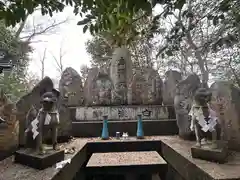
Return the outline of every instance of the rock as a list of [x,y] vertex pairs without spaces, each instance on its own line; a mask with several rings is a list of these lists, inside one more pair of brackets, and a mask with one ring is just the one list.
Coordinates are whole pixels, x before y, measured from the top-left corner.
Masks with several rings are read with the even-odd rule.
[[48,77],[46,77],[40,81],[33,89],[32,91],[24,96],[16,103],[17,113],[17,118],[19,121],[19,145],[24,145],[25,143],[24,133],[25,129],[26,128],[28,123],[26,118],[28,113],[33,107],[38,111],[40,108],[40,98],[43,93],[47,91],[51,91],[52,90],[54,86],[52,80]]
[[91,68],[89,71],[87,78],[84,85],[84,102],[86,106],[90,106],[93,105],[94,97],[96,95],[92,95],[94,94],[93,85],[94,78],[95,80],[99,72],[99,70],[96,66],[95,68]]
[[1,92],[0,97],[0,116],[5,122],[0,124],[0,155],[2,151],[8,151],[14,149],[18,147],[19,138],[19,122],[17,118],[16,117],[16,108],[14,104],[10,102],[3,92]]
[[174,119],[176,118],[175,113],[174,106],[173,108],[174,103],[174,99],[176,90],[176,86],[182,79],[181,73],[177,71],[173,70],[170,70],[165,73],[166,78],[163,85],[163,103],[165,106],[169,106],[166,108],[168,109],[169,119]]
[[70,66],[63,71],[61,78],[59,82],[59,89],[61,96],[67,98],[67,102],[68,106],[78,106],[83,104],[83,90],[82,79],[78,72],[72,68]]
[[240,110],[239,112],[240,106],[240,89],[236,87],[232,84],[229,82],[223,81],[219,81],[214,83],[213,83],[210,88],[212,95],[211,105],[213,110],[215,110],[220,121],[223,134],[221,134],[221,138],[226,141],[228,142],[228,148],[234,150],[239,151],[240,149]]
[[122,104],[127,104],[128,99],[127,97],[128,85],[130,84],[132,77],[132,63],[130,53],[128,49],[124,48],[116,48],[114,52],[111,60],[110,71],[110,77],[113,83],[114,89],[113,94],[112,92],[113,104],[119,105]]
[[179,130],[179,136],[184,139],[191,139],[193,132],[191,132],[190,128],[191,118],[188,114],[191,108],[194,96],[193,98],[193,96],[196,90],[200,87],[201,83],[199,77],[195,74],[191,74],[193,75],[189,75],[186,79],[179,82],[176,87],[176,94],[174,98],[174,105],[176,116],[178,126]]

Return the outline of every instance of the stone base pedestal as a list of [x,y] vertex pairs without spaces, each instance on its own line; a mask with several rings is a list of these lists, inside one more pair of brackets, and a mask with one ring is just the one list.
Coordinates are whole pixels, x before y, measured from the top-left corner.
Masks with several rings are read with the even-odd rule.
[[200,147],[197,147],[195,146],[191,148],[191,153],[193,158],[197,158],[200,159],[214,162],[221,163],[221,164],[226,162],[227,160],[228,152],[226,147],[220,147],[216,149],[212,149],[210,146],[204,145]]
[[61,161],[64,160],[64,151],[60,151],[48,150],[45,155],[40,155],[37,153],[32,150],[34,149],[22,149],[15,152],[15,163],[19,163],[33,168],[42,170],[51,166],[52,166]]

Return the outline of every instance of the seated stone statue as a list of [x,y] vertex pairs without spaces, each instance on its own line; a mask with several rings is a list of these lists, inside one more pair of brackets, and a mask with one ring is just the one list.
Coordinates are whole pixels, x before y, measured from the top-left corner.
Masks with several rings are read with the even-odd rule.
[[29,126],[25,132],[31,131],[32,133],[33,138],[36,142],[36,149],[40,154],[44,154],[45,152],[44,148],[43,147],[43,135],[49,131],[50,130],[51,130],[52,140],[53,149],[57,151],[57,132],[59,123],[59,114],[56,105],[59,96],[59,92],[57,90],[53,89],[52,91],[44,93],[41,98],[41,103],[42,107],[39,111],[37,117],[31,122]]
[[196,139],[197,143],[196,146],[200,148],[203,143],[206,143],[207,135],[208,134],[210,133],[212,137],[212,148],[217,148],[216,144],[217,136],[217,131],[219,128],[220,123],[218,121],[216,114],[211,108],[209,104],[209,103],[211,99],[211,92],[204,88],[200,88],[195,92],[194,102],[190,111],[189,114],[192,118],[190,129],[195,132]]

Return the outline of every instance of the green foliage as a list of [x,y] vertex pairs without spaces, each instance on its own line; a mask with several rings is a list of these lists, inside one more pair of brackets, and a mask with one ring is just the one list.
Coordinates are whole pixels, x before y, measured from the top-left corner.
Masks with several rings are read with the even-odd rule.
[[[83,13],[87,15],[83,20],[78,22],[79,25],[84,25],[83,31],[86,32],[88,30],[93,34],[97,34],[105,31],[110,32],[114,34],[125,34],[129,32],[129,31],[138,33],[135,31],[131,31],[131,25],[135,20],[135,15],[141,12],[148,14],[152,14],[152,8],[157,4],[161,4],[164,8],[163,17],[170,15],[177,9],[181,10],[184,6],[186,4],[186,0],[151,0],[151,2],[147,0],[61,0],[61,2],[57,0],[46,1],[42,1],[20,0],[22,1],[9,0],[0,3],[0,19],[4,19],[7,25],[11,25],[15,26],[17,23],[26,18],[27,14],[31,14],[38,8],[40,8],[43,15],[48,14],[52,16],[53,12],[62,11],[66,5],[73,6],[75,11],[73,11],[77,16],[78,14],[82,17]],[[219,0],[215,5],[214,9],[214,13],[210,13],[209,17],[214,25],[217,25],[221,22],[219,21],[224,19],[226,15],[232,17],[232,22],[235,27],[239,23],[240,15],[240,2],[237,0]],[[191,12],[184,13],[190,18],[191,16]],[[119,42],[120,45],[123,42]]]
[[98,36],[94,36],[93,39],[87,41],[86,44],[86,49],[89,54],[91,57],[91,61],[92,65],[102,65],[106,63],[111,55],[112,55],[113,51],[113,49],[102,37]]
[[181,11],[175,12],[174,13],[170,7],[174,4],[164,6],[164,11],[160,14],[155,17],[156,21],[162,22],[169,14],[173,20],[174,19],[171,23],[172,27],[164,37],[166,45],[162,47],[159,51],[158,56],[161,55],[164,57],[174,55],[174,52],[180,50],[183,43],[193,34],[202,34],[195,37],[194,38],[197,44],[201,43],[202,53],[210,51],[218,51],[224,46],[230,47],[239,42],[240,29],[239,22],[236,17],[240,17],[240,1],[236,0],[219,0],[208,1],[192,0],[191,5],[187,4],[183,7],[183,5]]
[[32,14],[36,9],[36,8],[40,7],[41,11],[43,15],[48,14],[51,16],[52,16],[53,12],[63,11],[64,6],[65,5],[57,0],[46,1],[36,0],[17,0],[19,1],[13,0],[9,0],[0,3],[0,19],[4,19],[7,26],[11,26],[10,25],[14,26],[21,21],[23,21],[26,17],[28,14]]
[[27,89],[26,88],[26,71],[28,64],[29,60],[27,54],[31,49],[29,45],[15,38],[11,31],[7,29],[4,25],[4,23],[0,21],[0,48],[5,50],[13,57],[15,57],[13,62],[15,66],[11,73],[4,73],[0,75],[0,88],[5,91],[12,101],[15,101],[29,90]]
[[[7,26],[12,25],[14,26],[22,20],[26,18],[27,14],[32,14],[36,8],[41,8],[42,14],[44,15],[48,13],[51,17],[53,12],[62,11],[66,5],[74,6],[74,14],[82,16],[84,12],[86,16],[83,20],[78,22],[78,25],[84,25],[83,31],[85,32],[88,30],[93,34],[97,34],[101,32],[110,32],[113,34],[127,34],[131,33],[134,35],[140,33],[136,31],[137,30],[132,28],[132,24],[137,20],[134,18],[137,13],[142,12],[147,15],[152,13],[152,7],[159,3],[162,4],[166,4],[172,7],[168,11],[174,10],[174,8],[181,9],[185,2],[185,0],[159,0],[151,2],[147,0],[62,0],[60,3],[58,0],[44,1],[35,1],[27,0],[17,1],[11,0],[6,3],[2,2],[0,5],[0,19],[4,19]],[[121,46],[122,44],[131,43],[132,37],[128,38],[126,42],[121,42],[122,35],[115,43]]]
[[240,87],[240,53],[239,48],[240,50],[240,45],[239,43],[229,48],[223,48],[219,51],[218,51],[216,55],[220,57],[216,62],[215,69],[214,71],[213,69],[213,74],[214,76],[220,78],[218,79],[227,80],[233,82],[236,86]]

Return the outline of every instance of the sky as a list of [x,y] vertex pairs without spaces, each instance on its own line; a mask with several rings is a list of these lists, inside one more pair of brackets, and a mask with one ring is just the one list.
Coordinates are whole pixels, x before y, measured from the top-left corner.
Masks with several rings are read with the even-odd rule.
[[[63,63],[64,69],[67,67],[72,67],[79,72],[80,70],[80,65],[85,64],[90,65],[90,57],[87,53],[85,48],[85,44],[92,36],[88,32],[83,34],[83,26],[78,26],[77,23],[81,18],[80,16],[76,16],[72,13],[72,9],[68,6],[63,12],[55,14],[53,17],[55,21],[61,21],[67,18],[70,19],[68,22],[61,25],[52,33],[34,38],[33,41],[32,46],[34,49],[33,53],[29,54],[32,60],[29,66],[29,73],[41,77],[41,60],[43,56],[45,49],[46,49],[45,71],[45,75],[55,79],[60,77],[60,74],[57,68],[57,64],[53,57],[54,55],[59,61],[60,51],[61,47],[64,54],[63,59]],[[47,16],[41,16],[40,12],[36,12],[28,19],[28,23],[32,23],[34,18],[35,24],[42,23],[46,23],[52,19]]]
[[[43,56],[45,50],[46,50],[45,71],[44,75],[52,78],[56,86],[58,86],[58,80],[60,80],[60,74],[58,70],[56,62],[53,56],[59,60],[60,48],[62,48],[62,52],[64,52],[63,63],[64,69],[67,67],[71,67],[80,73],[80,66],[85,64],[90,66],[90,55],[86,51],[85,43],[92,38],[89,32],[83,33],[83,26],[78,26],[77,22],[83,19],[79,16],[74,16],[72,7],[66,7],[63,12],[53,14],[55,15],[51,18],[48,16],[42,16],[40,11],[33,13],[28,19],[28,24],[36,24],[46,24],[54,19],[59,22],[65,20],[66,18],[70,19],[68,22],[61,25],[52,33],[48,33],[47,35],[38,36],[32,40],[36,43],[31,44],[34,50],[30,55],[31,60],[28,71],[30,75],[41,77],[41,60]],[[162,11],[162,7],[157,5],[154,9],[154,13],[158,13]]]
[[[57,21],[61,21],[67,18],[71,20],[58,27],[55,32],[45,35],[41,36],[37,36],[33,41],[38,43],[33,43],[32,46],[34,48],[34,52],[30,56],[32,60],[29,67],[29,73],[41,77],[41,60],[43,55],[46,48],[45,74],[45,75],[55,79],[60,79],[60,74],[58,71],[56,63],[53,57],[54,56],[59,59],[60,50],[61,46],[64,53],[65,52],[63,59],[63,64],[64,68],[68,67],[72,67],[79,72],[80,70],[80,66],[84,64],[90,65],[90,55],[86,51],[85,44],[88,40],[92,38],[89,32],[83,33],[83,26],[78,26],[77,23],[82,18],[79,16],[74,16],[72,7],[66,7],[64,11],[60,13],[54,14],[53,18]],[[52,19],[48,16],[42,16],[40,12],[36,12],[28,19],[28,23],[32,23],[34,19],[35,24],[42,23],[47,23]],[[163,10],[162,8],[157,6],[155,9],[155,12]]]

